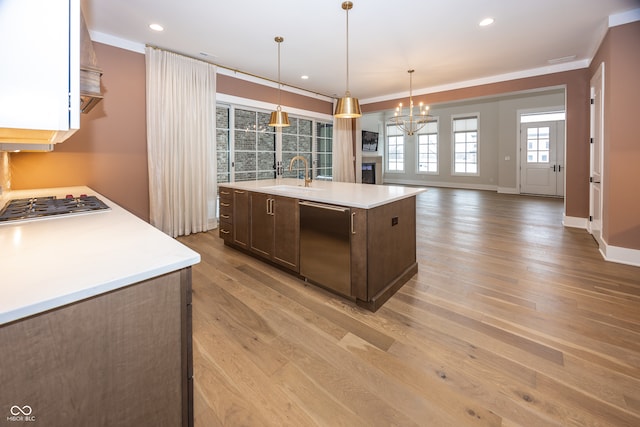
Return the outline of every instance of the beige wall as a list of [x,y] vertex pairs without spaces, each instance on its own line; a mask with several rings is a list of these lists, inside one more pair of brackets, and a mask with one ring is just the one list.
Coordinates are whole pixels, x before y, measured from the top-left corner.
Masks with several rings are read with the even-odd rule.
[[[455,186],[512,192],[516,192],[520,167],[518,160],[518,135],[519,129],[518,110],[548,109],[554,107],[563,107],[565,103],[564,89],[554,89],[463,101],[441,104],[430,104],[430,114],[438,118],[440,150],[439,155],[439,172],[436,176],[417,172],[417,136],[405,136],[405,173],[385,173],[384,180],[389,183],[402,183],[416,185],[426,185]],[[452,175],[452,158],[451,123],[453,115],[462,115],[480,113],[480,176],[474,177]],[[362,123],[363,129],[375,131],[382,135],[385,119],[391,118],[393,110],[389,110],[385,114],[380,112],[364,114]],[[381,144],[379,152],[385,151]]]
[[638,130],[638,122],[640,115],[640,21],[611,28],[599,49],[589,69],[590,77],[594,75],[599,65],[605,62],[604,117],[604,162],[602,182],[603,188],[603,238],[609,245],[640,250],[640,196],[637,187],[640,182],[640,134]]
[[[81,129],[63,143],[56,145],[53,152],[43,153],[11,153],[12,190],[21,189],[87,185],[117,203],[144,220],[149,221],[149,207],[146,134],[145,55],[94,42],[99,65],[103,69],[102,86],[104,98],[90,113],[81,115]],[[271,102],[277,98],[276,89],[218,74],[217,83],[219,92],[235,96]],[[332,103],[283,91],[282,96],[283,104],[302,109],[328,114],[332,114]]]
[[[565,214],[570,217],[584,218],[588,216],[589,207],[588,192],[588,175],[589,147],[584,142],[588,140],[589,134],[589,76],[588,69],[576,70],[508,81],[472,87],[429,94],[429,104],[446,103],[461,100],[508,94],[524,91],[562,86],[566,88],[566,167]],[[360,106],[365,113],[394,109],[398,102],[408,103],[408,99],[397,99]]]

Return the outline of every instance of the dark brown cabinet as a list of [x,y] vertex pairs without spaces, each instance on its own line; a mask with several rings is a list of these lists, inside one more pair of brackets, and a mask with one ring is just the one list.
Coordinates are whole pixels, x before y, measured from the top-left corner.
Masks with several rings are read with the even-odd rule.
[[[300,264],[300,240],[303,236],[303,249],[310,247],[305,243],[308,236],[306,222],[301,232],[300,200],[304,206],[312,204],[312,200],[281,196],[255,191],[221,187],[220,199],[221,203],[220,235],[227,245],[243,250],[247,253],[284,267],[296,273],[299,277],[354,300],[360,305],[372,311],[376,310],[417,272],[416,251],[416,198],[412,196],[368,208],[349,207],[341,205],[333,206],[347,208],[350,215],[348,249],[345,257],[349,257],[348,264],[350,282],[346,287],[338,289],[330,283],[313,277],[310,270],[306,269],[308,265],[306,255],[316,258],[329,269],[335,266],[327,257],[314,257],[315,251],[320,254],[333,250],[325,245],[304,253],[302,270]],[[319,219],[326,229],[332,230],[333,225],[327,218]],[[229,200],[229,206],[222,207],[223,200]],[[222,216],[230,211],[230,218]],[[231,238],[226,231],[231,228]]]
[[299,271],[299,222],[298,199],[278,196],[255,192],[249,192],[250,204],[250,250],[261,256],[297,272]]
[[359,208],[351,208],[351,286],[352,295],[356,298],[365,301],[367,300],[367,210]]
[[249,248],[249,191],[233,189],[222,186],[219,189],[219,235],[225,242],[234,244],[245,249]]
[[233,216],[233,240],[236,245],[245,248],[249,248],[249,225],[250,221],[249,202],[249,191],[233,189],[233,210],[232,208]]
[[225,187],[220,187],[219,192],[219,237],[223,239],[227,242],[233,242],[233,190]]
[[189,267],[19,320],[0,327],[0,358],[2,365],[0,372],[0,406],[3,410],[2,419],[10,417],[9,408],[13,405],[29,405],[36,425],[56,426],[82,425],[193,426],[193,371],[191,309],[191,271]]

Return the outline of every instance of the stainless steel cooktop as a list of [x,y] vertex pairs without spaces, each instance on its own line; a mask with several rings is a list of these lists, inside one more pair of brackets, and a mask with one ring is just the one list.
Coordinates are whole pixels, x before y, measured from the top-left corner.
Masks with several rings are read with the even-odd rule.
[[90,196],[83,194],[79,196],[68,195],[63,198],[57,198],[53,196],[27,198],[10,200],[7,204],[0,212],[0,223],[28,220],[43,219],[65,215],[83,214],[88,213],[97,212],[110,209],[111,208],[95,196]]

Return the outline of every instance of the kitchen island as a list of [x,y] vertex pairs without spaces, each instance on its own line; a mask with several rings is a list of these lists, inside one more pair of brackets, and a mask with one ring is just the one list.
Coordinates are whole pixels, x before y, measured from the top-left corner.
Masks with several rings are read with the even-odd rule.
[[278,266],[305,280],[343,296],[372,311],[376,310],[417,272],[416,251],[416,197],[424,188],[315,181],[307,188],[301,179],[277,179],[219,184],[220,214],[219,235],[227,245]]
[[41,196],[96,195],[110,209],[87,213],[0,224],[0,358],[2,365],[0,372],[0,416],[11,421],[37,421],[48,426],[85,425],[189,425],[192,419],[192,374],[190,302],[191,294],[191,266],[201,261],[199,255],[86,186],[37,190],[12,191],[1,196],[0,207],[9,200]]

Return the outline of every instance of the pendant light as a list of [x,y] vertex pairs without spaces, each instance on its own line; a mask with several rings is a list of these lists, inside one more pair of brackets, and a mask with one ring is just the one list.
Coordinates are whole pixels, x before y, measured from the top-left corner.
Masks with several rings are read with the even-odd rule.
[[346,89],[345,96],[341,98],[337,101],[334,117],[341,118],[357,118],[362,116],[359,103],[357,98],[352,98],[349,89],[349,36],[348,15],[348,11],[353,8],[353,3],[350,1],[346,1],[342,3],[342,7],[346,12]]
[[275,40],[278,45],[278,104],[275,112],[271,112],[269,126],[276,127],[286,127],[290,126],[288,117],[288,113],[282,111],[281,106],[280,72],[280,45],[284,40],[284,38],[280,36],[276,36],[274,40]]

